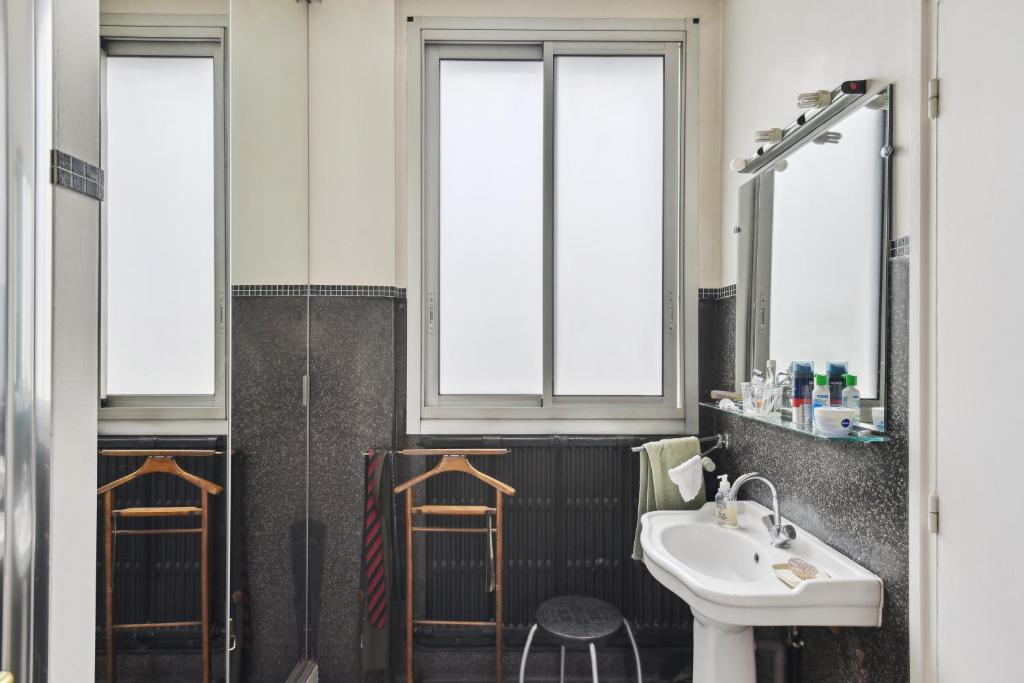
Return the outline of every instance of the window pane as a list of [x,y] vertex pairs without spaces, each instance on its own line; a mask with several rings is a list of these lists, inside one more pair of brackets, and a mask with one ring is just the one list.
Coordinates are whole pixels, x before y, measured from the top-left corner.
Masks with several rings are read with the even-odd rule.
[[440,368],[440,394],[542,394],[542,357],[543,113],[543,64],[538,61],[498,61],[442,60],[440,68],[440,269],[439,316]]
[[662,391],[663,107],[663,60],[659,57],[566,57],[555,58],[555,312],[554,391],[560,395],[660,395]]
[[159,58],[111,57],[107,59],[107,137],[106,250],[107,394],[214,394],[215,387],[215,285],[213,64],[210,58]]

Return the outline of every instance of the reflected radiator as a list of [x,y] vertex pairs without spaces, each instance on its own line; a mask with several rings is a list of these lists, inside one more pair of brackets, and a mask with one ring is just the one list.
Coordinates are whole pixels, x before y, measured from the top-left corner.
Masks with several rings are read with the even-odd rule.
[[[639,460],[628,448],[641,442],[636,438],[600,439],[568,438],[502,438],[499,446],[512,449],[507,457],[473,457],[475,467],[517,488],[517,495],[506,499],[504,616],[506,627],[513,631],[513,640],[529,627],[538,604],[551,597],[567,594],[584,594],[604,599],[620,608],[624,615],[636,623],[645,643],[674,641],[680,629],[690,629],[691,615],[684,603],[652,579],[642,564],[630,559],[636,518]],[[487,620],[493,618],[493,597],[486,592],[487,552],[485,537],[477,534],[430,534],[427,540],[424,584],[426,612],[433,619]],[[493,504],[491,490],[467,477],[441,476],[427,481],[426,496],[431,504]],[[428,447],[495,447],[495,440],[425,438]],[[448,632],[424,630],[417,640],[452,635]],[[443,525],[472,526],[475,521],[446,518]]]

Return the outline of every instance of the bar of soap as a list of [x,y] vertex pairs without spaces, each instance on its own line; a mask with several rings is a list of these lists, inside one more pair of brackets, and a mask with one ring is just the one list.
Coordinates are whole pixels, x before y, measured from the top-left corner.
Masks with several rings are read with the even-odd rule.
[[789,569],[799,578],[805,580],[812,579],[816,577],[818,573],[818,568],[799,557],[793,557],[788,560]]

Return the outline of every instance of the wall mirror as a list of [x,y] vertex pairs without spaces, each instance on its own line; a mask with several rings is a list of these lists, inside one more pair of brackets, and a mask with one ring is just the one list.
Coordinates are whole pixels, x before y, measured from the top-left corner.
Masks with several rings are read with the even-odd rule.
[[744,170],[755,174],[739,191],[739,259],[737,291],[737,386],[773,358],[781,370],[794,360],[814,360],[815,371],[823,373],[828,361],[847,361],[850,374],[856,375],[864,407],[885,405],[887,318],[887,262],[891,215],[892,86],[868,88],[865,94],[837,96],[829,106],[797,119],[774,148],[762,148]]

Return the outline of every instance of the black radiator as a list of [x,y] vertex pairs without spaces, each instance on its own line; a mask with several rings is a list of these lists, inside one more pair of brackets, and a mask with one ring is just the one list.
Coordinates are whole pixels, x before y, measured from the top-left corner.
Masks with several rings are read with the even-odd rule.
[[[199,619],[200,595],[200,538],[195,534],[114,537],[114,624],[190,621]],[[199,506],[199,489],[175,476],[157,474],[143,477],[115,490],[115,508],[165,506]],[[222,643],[224,637],[226,492],[210,498],[211,641]],[[201,647],[199,626],[119,632],[116,636],[118,649],[197,650]],[[224,449],[223,437],[169,438],[104,437],[99,440],[99,449]],[[97,498],[96,622],[98,652],[105,652],[104,559],[102,502]],[[202,478],[225,485],[225,457],[176,457],[183,469]],[[98,481],[102,485],[132,472],[142,464],[144,457],[100,457],[98,461]],[[193,518],[118,520],[119,528],[194,527],[198,522]]]
[[[506,499],[504,622],[513,640],[529,627],[537,606],[549,597],[566,594],[590,595],[612,602],[638,627],[642,639],[647,645],[677,640],[679,630],[692,627],[687,605],[652,579],[641,563],[630,559],[636,519],[639,460],[629,449],[642,441],[635,438],[546,437],[491,440],[456,438],[423,438],[422,443],[431,447],[510,447],[509,456],[472,458],[475,467],[515,487],[518,495]],[[431,619],[489,620],[493,618],[493,595],[485,591],[487,550],[485,536],[474,534],[430,534],[426,536],[426,565],[423,578],[426,610]],[[428,480],[426,492],[427,502],[439,504],[493,504],[493,490],[465,476],[445,475]],[[445,518],[443,525],[480,525],[480,520]],[[446,632],[424,630],[417,640],[444,637]]]

